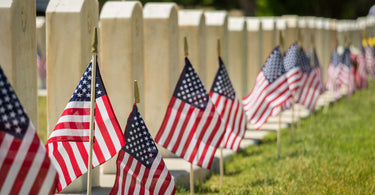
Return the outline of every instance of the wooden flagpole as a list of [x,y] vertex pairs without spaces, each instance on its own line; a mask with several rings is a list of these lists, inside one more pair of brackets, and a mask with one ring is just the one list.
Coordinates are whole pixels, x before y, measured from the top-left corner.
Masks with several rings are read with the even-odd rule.
[[[300,29],[299,28],[297,33],[298,39],[298,51],[300,51],[303,47],[303,37]],[[300,129],[301,125],[300,114],[300,108],[297,108],[297,129]],[[295,96],[293,96],[293,109],[294,107]],[[295,110],[294,108],[293,111]],[[293,95],[295,95],[294,93]]]
[[[219,161],[220,167],[220,187],[224,186],[223,185],[224,169],[224,165],[223,152],[223,148],[220,144],[220,163]],[[217,41],[217,51],[219,58],[221,55],[221,42],[219,38]]]
[[87,195],[91,195],[92,179],[92,167],[93,139],[94,135],[95,119],[95,102],[96,76],[96,72],[97,44],[97,28],[95,27],[93,32],[92,49],[91,47],[92,57],[92,67],[91,65],[92,71],[91,85],[90,112],[90,121],[89,142],[89,152],[88,165],[87,184]]
[[[193,195],[194,193],[194,172],[193,163],[190,163],[190,194]],[[188,45],[186,35],[184,38],[184,49],[185,57],[188,57]]]
[[138,105],[140,102],[140,98],[138,85],[137,80],[134,80],[134,101],[137,106],[138,106]]
[[[280,111],[278,119],[277,137],[277,156],[278,160],[280,158],[281,148],[281,121],[282,111],[281,109],[283,108],[280,108]],[[279,34],[279,44],[280,50],[282,55],[284,55],[284,38],[282,34],[282,32],[280,29]]]

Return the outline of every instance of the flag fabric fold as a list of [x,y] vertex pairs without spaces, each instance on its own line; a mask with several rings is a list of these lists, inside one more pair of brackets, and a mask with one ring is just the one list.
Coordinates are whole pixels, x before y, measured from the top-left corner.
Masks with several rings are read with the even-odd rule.
[[338,73],[337,80],[338,84],[341,89],[346,91],[348,96],[350,96],[355,90],[355,80],[354,67],[352,66],[351,59],[350,54],[351,56],[350,50],[349,48],[345,48],[343,54],[341,55],[341,59],[339,64],[338,67]]
[[325,88],[324,81],[322,71],[322,69],[320,65],[319,59],[317,55],[316,49],[314,47],[311,51],[309,58],[313,59],[312,60],[312,63],[313,71],[315,71],[318,77],[319,81],[320,94],[324,93],[326,90],[326,86]]
[[115,183],[110,193],[111,195],[140,194],[174,194],[176,187],[175,182],[164,163],[163,159],[156,146],[140,114],[136,105],[134,105],[132,111],[129,116],[125,130],[125,144],[119,153],[117,160],[117,170]]
[[215,152],[221,142],[225,132],[225,125],[215,107],[197,74],[191,64],[189,60],[185,57],[185,66],[181,74],[170,102],[162,124],[156,136],[155,141],[162,146],[180,157],[195,165],[210,169]]
[[102,164],[111,158],[121,149],[124,144],[124,140],[122,132],[114,112],[102,81],[98,66],[96,70],[96,82],[95,86],[91,86],[92,62],[90,62],[80,81],[48,140],[46,145],[49,155],[59,174],[58,192],[62,190],[74,180],[83,174],[87,172],[88,163],[89,143],[90,107],[90,95],[91,87],[95,87],[95,124],[93,148],[92,168]]
[[299,55],[298,62],[301,66],[302,74],[301,82],[303,83],[297,93],[295,99],[296,99],[296,103],[299,103],[304,106],[311,111],[314,110],[316,103],[321,91],[320,86],[320,81],[317,72],[312,69],[310,62],[310,58],[308,58],[306,54],[302,48],[301,48],[299,52]]
[[225,133],[223,138],[222,145],[224,147],[236,151],[238,151],[246,129],[246,118],[241,104],[237,97],[224,64],[221,58],[219,56],[219,68],[215,77],[215,79],[210,91],[209,95],[211,98],[226,127]]
[[0,96],[0,173],[0,194],[52,194],[56,191],[58,175],[41,140],[39,138],[31,121],[25,112],[22,106],[1,67],[0,70],[0,85],[1,89]]
[[245,97],[242,100],[247,118],[254,126],[258,130],[267,120],[271,114],[274,109],[279,107],[286,101],[292,97],[289,87],[285,69],[284,70],[283,59],[279,47],[276,47],[271,53],[258,75],[256,79],[256,83],[251,93]]
[[334,93],[334,95],[336,99],[341,97],[340,86],[338,81],[338,77],[340,72],[339,64],[340,62],[340,57],[338,54],[336,49],[332,52],[330,64],[328,68],[328,79],[326,84],[326,88]]

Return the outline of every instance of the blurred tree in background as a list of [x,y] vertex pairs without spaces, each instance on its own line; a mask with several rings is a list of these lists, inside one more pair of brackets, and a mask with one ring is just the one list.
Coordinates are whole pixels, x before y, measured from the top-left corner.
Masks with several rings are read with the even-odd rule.
[[[375,4],[375,0],[173,0],[140,0],[143,5],[148,2],[175,2],[184,8],[199,8],[233,10],[233,9],[242,10],[245,16],[276,16],[288,14],[294,14],[302,16],[315,16],[342,19],[354,19],[361,16],[366,16],[371,6]],[[101,6],[108,0],[99,0]]]

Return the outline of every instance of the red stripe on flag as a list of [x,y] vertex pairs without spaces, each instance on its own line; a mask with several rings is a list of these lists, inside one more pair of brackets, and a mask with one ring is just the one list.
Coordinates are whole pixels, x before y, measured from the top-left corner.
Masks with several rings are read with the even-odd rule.
[[[181,143],[182,138],[184,134],[187,130],[186,128],[188,124],[192,114],[194,111],[194,107],[190,106],[188,111],[186,115],[186,117],[181,128],[181,130],[176,141],[176,143]],[[173,153],[177,153],[176,152],[179,146],[179,144],[174,144],[174,146],[172,150]],[[184,104],[186,103],[182,102],[180,103],[186,105]]]
[[4,183],[8,173],[10,169],[17,154],[22,142],[22,140],[18,138],[12,136],[13,138],[12,144],[11,144],[9,148],[1,148],[1,150],[7,151],[7,154],[1,166],[0,173],[1,177],[0,178],[0,186],[3,186]]
[[[183,110],[185,104],[183,104],[182,101],[178,108],[176,115],[174,118],[173,125],[172,124],[172,129],[176,129],[177,124],[179,123],[181,114]],[[164,144],[167,148],[172,138],[173,134],[171,133],[169,134],[168,134],[167,138],[164,143],[163,146]]]
[[[154,141],[159,142],[161,138],[164,134],[165,129],[166,131],[166,127],[167,125],[169,120],[164,120],[163,121],[162,125],[157,134]],[[164,118],[167,119],[167,118],[169,119],[173,108],[174,103],[175,105],[176,99],[177,98],[172,97],[170,102],[168,106],[166,114]]]

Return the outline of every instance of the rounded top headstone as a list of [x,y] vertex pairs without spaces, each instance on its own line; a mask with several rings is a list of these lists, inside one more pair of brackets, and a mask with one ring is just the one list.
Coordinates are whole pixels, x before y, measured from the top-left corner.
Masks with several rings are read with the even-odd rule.
[[321,18],[316,18],[315,21],[316,21],[315,24],[317,29],[323,29],[324,25],[323,19]]
[[316,28],[316,17],[306,17],[307,23],[308,28],[312,29]]
[[307,18],[301,17],[299,17],[298,22],[299,29],[300,28],[305,28],[309,25],[307,25],[308,21],[307,23]]
[[247,29],[249,31],[257,31],[261,29],[261,23],[259,19],[260,18],[254,17],[246,17]]
[[229,17],[228,20],[228,29],[231,31],[242,31],[246,29],[246,22],[245,17]]
[[299,17],[296,15],[283,15],[282,17],[286,19],[288,27],[291,28],[297,28],[298,26],[298,21]]
[[140,2],[134,1],[125,1],[119,2],[113,1],[109,1],[105,3],[102,9],[100,16],[101,19],[110,18],[128,18],[132,17],[132,15],[136,7],[141,8],[142,8],[142,4],[141,6]]
[[327,18],[323,19],[323,25],[325,30],[330,30],[331,26],[331,20]]
[[36,18],[36,28],[39,28],[43,26],[44,24],[45,26],[45,17],[39,16],[37,17]]
[[178,22],[180,26],[197,26],[201,25],[201,23],[205,21],[204,14],[203,10],[179,10],[178,13]]
[[52,0],[50,1],[49,2],[46,11],[47,12],[80,12],[83,6],[85,0]]
[[143,14],[144,18],[163,19],[165,19],[170,18],[170,14],[171,16],[173,10],[177,11],[178,9],[176,4],[174,3],[146,3],[144,7]]
[[206,24],[208,26],[220,26],[224,25],[227,21],[228,16],[226,11],[207,11],[203,14],[205,14]]
[[287,28],[287,21],[283,18],[277,18],[276,21],[276,26],[278,30],[286,30]]
[[275,22],[275,18],[273,17],[261,17],[260,20],[261,18],[262,28],[264,30],[274,30],[276,26],[274,25],[276,25]]

